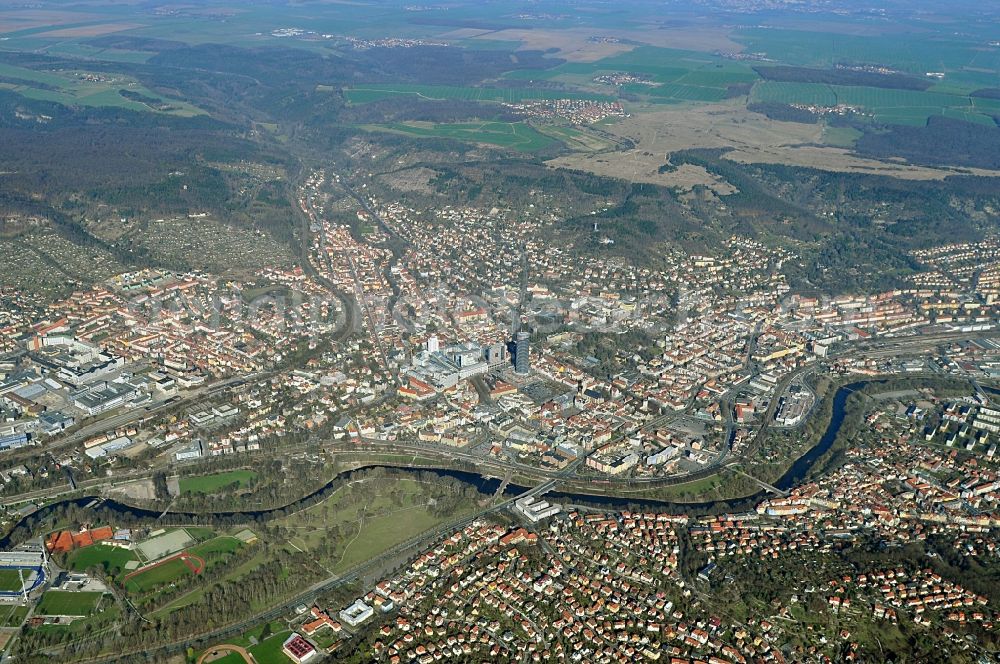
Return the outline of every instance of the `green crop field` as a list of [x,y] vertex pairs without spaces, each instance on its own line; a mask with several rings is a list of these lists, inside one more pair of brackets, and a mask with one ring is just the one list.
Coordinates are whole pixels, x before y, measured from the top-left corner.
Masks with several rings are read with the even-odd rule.
[[829,85],[818,83],[801,83],[766,81],[761,81],[754,86],[751,95],[751,101],[758,102],[770,102],[788,104],[806,104],[824,106],[833,106],[837,104],[837,97]]
[[185,477],[180,478],[179,483],[181,493],[212,493],[233,484],[237,484],[242,487],[247,485],[258,476],[253,470],[242,469],[208,475]]
[[966,95],[924,91],[879,88],[863,86],[846,86],[809,83],[762,81],[754,86],[751,96],[752,101],[827,106],[842,104],[861,107],[873,114],[876,121],[891,124],[922,125],[933,115],[943,115],[986,125],[994,123],[990,116],[1000,111],[1000,104],[990,103],[998,101],[970,97]]
[[345,96],[350,103],[363,104],[400,95],[412,95],[422,99],[433,100],[456,100],[486,102],[499,102],[514,103],[528,100],[581,99],[612,101],[613,97],[603,94],[523,88],[491,88],[444,86],[408,84],[364,84],[355,86],[344,91]]
[[[166,98],[138,84],[132,79],[118,75],[86,70],[61,70],[57,73],[9,65],[0,64],[0,85],[27,98],[53,102],[69,106],[116,107],[137,111],[156,112],[185,116],[201,115],[201,110],[185,102]],[[169,105],[169,109],[159,110],[138,100],[126,98],[119,90],[126,90]]]
[[672,101],[694,101],[713,102],[720,101],[726,97],[726,90],[721,88],[696,86],[672,83],[652,87],[636,85],[628,86],[630,92],[640,92],[643,88],[653,101],[657,101],[662,98]]
[[87,615],[92,612],[101,596],[101,592],[74,592],[50,590],[44,594],[34,613],[41,615],[63,615],[80,616]]
[[477,123],[434,124],[430,123],[394,123],[386,125],[366,125],[365,129],[397,132],[413,136],[431,138],[450,138],[467,142],[484,143],[515,149],[521,151],[532,151],[547,147],[555,143],[554,139],[537,131],[526,123],[481,122]]
[[956,72],[975,69],[984,74],[1000,72],[1000,49],[983,49],[975,40],[939,37],[932,40],[917,34],[882,34],[877,36],[851,35],[835,31],[821,32],[784,29],[748,28],[737,31],[734,38],[745,45],[748,52],[762,52],[783,62],[806,66],[829,67],[846,60],[859,63],[877,64],[921,75],[929,71]]
[[125,570],[126,563],[137,560],[136,555],[131,551],[115,547],[100,544],[96,544],[91,546],[76,550],[70,553],[67,558],[67,566],[74,571],[84,571],[91,567],[101,567],[106,573],[118,575]]
[[519,70],[508,73],[507,78],[521,80],[556,80],[575,85],[589,87],[600,86],[592,80],[597,76],[620,72],[646,76],[652,84],[628,84],[622,87],[623,91],[655,103],[700,102],[717,102],[726,98],[729,86],[757,81],[759,76],[747,65],[704,53],[644,46],[631,51],[589,63],[570,62],[547,70]]
[[544,124],[537,127],[537,131],[553,137],[562,142],[571,149],[589,152],[601,151],[614,147],[615,143],[586,128],[567,125]]
[[290,635],[291,631],[282,631],[271,636],[258,644],[253,646],[248,649],[250,653],[258,664],[286,664],[291,661],[282,651],[282,646],[284,642]]

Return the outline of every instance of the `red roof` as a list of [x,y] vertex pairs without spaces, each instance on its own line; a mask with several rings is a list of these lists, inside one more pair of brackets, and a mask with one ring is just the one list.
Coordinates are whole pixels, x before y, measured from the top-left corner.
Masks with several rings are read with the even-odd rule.
[[297,634],[293,634],[289,639],[284,642],[283,647],[287,652],[296,658],[300,659],[315,651],[313,646],[301,636]]

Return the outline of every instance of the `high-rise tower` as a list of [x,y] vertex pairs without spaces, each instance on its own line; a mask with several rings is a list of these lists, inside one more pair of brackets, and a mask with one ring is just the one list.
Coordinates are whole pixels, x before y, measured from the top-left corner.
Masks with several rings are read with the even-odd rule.
[[526,375],[530,373],[530,360],[529,356],[530,350],[529,345],[530,333],[522,331],[517,333],[515,340],[515,355],[514,359],[515,371],[517,374]]

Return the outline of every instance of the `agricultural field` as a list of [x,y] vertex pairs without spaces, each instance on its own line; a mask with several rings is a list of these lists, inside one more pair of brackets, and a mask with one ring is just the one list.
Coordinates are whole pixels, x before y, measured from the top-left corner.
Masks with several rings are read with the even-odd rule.
[[126,569],[127,563],[138,560],[134,552],[122,548],[99,544],[94,545],[72,551],[67,557],[67,567],[74,571],[84,571],[92,567],[100,567],[107,575],[120,576]]
[[198,493],[205,494],[214,493],[223,488],[236,484],[240,487],[245,487],[257,477],[257,473],[247,469],[235,470],[207,475],[183,477],[179,479],[180,493]]
[[982,48],[975,40],[941,37],[934,39],[930,47],[926,37],[917,33],[880,35],[877,39],[863,34],[852,35],[834,31],[826,32],[764,28],[747,28],[736,31],[734,39],[744,44],[746,51],[765,54],[782,62],[813,67],[829,67],[845,61],[845,55],[849,54],[849,62],[868,64],[874,63],[922,76],[929,71],[943,71],[948,81],[956,79],[964,85],[975,87],[986,87],[1000,71],[1000,49]]
[[409,123],[394,123],[386,125],[367,125],[362,128],[371,130],[395,132],[417,137],[436,138],[447,138],[476,143],[484,143],[522,151],[533,151],[549,147],[555,143],[554,139],[538,131],[526,123],[522,122],[441,123],[411,122]]
[[458,100],[465,101],[514,103],[524,101],[562,99],[582,99],[600,101],[613,101],[614,97],[605,94],[525,88],[497,88],[442,86],[411,84],[361,84],[345,89],[344,95],[351,104],[362,104],[402,95],[412,95],[424,100]]
[[83,69],[76,70],[42,71],[0,63],[0,88],[7,89],[27,98],[54,102],[69,106],[104,106],[122,108],[135,111],[147,111],[189,117],[202,114],[201,110],[188,103],[164,97],[141,85],[133,79],[123,75]]
[[965,95],[938,92],[880,88],[860,86],[846,86],[809,83],[763,81],[754,85],[750,101],[825,106],[831,107],[840,104],[862,107],[872,114],[879,123],[923,126],[931,115],[943,115],[973,122],[994,125],[991,115],[1000,113],[1000,100],[975,98]]
[[645,76],[650,83],[632,83],[622,86],[622,91],[654,103],[705,102],[721,101],[727,97],[731,86],[752,83],[760,78],[748,65],[729,61],[706,53],[645,46],[590,63],[571,62],[546,70],[520,70],[508,73],[506,77],[511,79],[556,81],[606,91],[610,86],[593,81],[597,76],[617,73],[628,73]]
[[35,611],[39,615],[58,615],[81,616],[89,615],[93,611],[102,595],[100,592],[75,592],[51,590],[44,594]]
[[568,125],[540,124],[534,127],[539,132],[559,140],[569,148],[577,151],[590,152],[595,152],[612,149],[617,143],[613,140],[605,137],[588,128]]

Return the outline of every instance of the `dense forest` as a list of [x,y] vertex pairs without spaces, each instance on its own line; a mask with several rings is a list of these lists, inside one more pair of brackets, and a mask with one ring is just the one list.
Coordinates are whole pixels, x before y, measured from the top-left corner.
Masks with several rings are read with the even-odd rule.
[[898,125],[865,129],[864,134],[855,144],[855,150],[860,154],[877,158],[901,157],[912,163],[939,166],[961,166],[988,169],[1000,169],[1000,129],[941,116],[931,116],[924,127],[914,127]]

